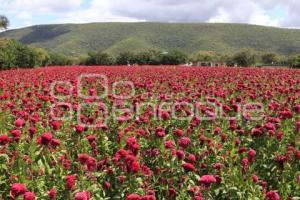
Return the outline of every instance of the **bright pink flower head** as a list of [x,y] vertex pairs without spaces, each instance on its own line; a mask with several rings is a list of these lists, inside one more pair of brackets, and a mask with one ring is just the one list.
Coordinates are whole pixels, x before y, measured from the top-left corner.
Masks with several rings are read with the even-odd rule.
[[165,129],[161,127],[157,127],[155,131],[155,133],[157,137],[162,138],[166,135],[165,130]]
[[79,192],[75,194],[75,200],[89,200],[90,198],[90,193],[88,192]]
[[141,196],[137,194],[131,194],[129,195],[128,195],[126,199],[129,200],[141,200]]
[[78,157],[80,163],[84,165],[85,164],[86,164],[90,156],[88,154],[84,153],[83,154],[79,154]]
[[75,127],[76,133],[80,134],[81,133],[85,131],[85,127],[80,125],[76,125]]
[[277,192],[273,191],[269,191],[266,195],[266,200],[280,200],[281,199],[279,194]]
[[87,135],[87,138],[90,144],[91,144],[96,141],[97,137],[98,136],[93,135],[89,135],[88,137]]
[[185,155],[184,151],[180,150],[178,150],[177,152],[176,150],[176,155],[179,160],[182,160],[183,159]]
[[9,137],[6,135],[0,135],[0,145],[5,145],[9,143]]
[[184,131],[179,129],[175,129],[174,132],[175,135],[179,137],[182,137],[184,135]]
[[300,105],[297,105],[294,107],[294,111],[299,114],[300,114]]
[[175,144],[174,141],[170,140],[166,140],[168,141],[165,141],[165,148],[169,149],[173,149]]
[[210,186],[212,184],[217,182],[216,178],[212,175],[205,175],[201,177],[199,181],[200,181],[200,183],[206,186]]
[[12,130],[11,133],[13,137],[13,138],[15,141],[19,141],[21,137],[21,133],[22,134],[20,130],[14,129],[16,130]]
[[142,197],[141,200],[156,200],[156,199],[155,195],[146,195]]
[[189,163],[185,163],[181,166],[186,170],[184,171],[195,171],[196,170],[193,164]]
[[49,145],[51,142],[53,138],[53,135],[50,133],[44,133],[41,137],[41,144],[45,145]]
[[54,148],[55,147],[59,146],[61,142],[60,141],[59,139],[53,139],[51,140],[51,144]]
[[66,187],[70,190],[71,190],[75,189],[76,181],[76,175],[68,175],[66,178]]
[[20,183],[14,183],[11,187],[11,194],[13,197],[17,197],[20,195],[26,194],[25,193],[27,190],[26,186]]
[[250,162],[254,161],[256,155],[256,151],[252,149],[251,148],[248,152],[248,157],[249,161],[252,161]]
[[254,175],[253,174],[252,179],[254,183],[258,183],[259,179],[260,178],[256,175]]
[[51,200],[52,200],[56,199],[57,195],[57,190],[54,188],[53,188],[49,190],[48,195]]
[[19,128],[23,127],[25,125],[25,121],[24,120],[19,118],[19,120],[18,118],[15,122],[15,126]]
[[62,124],[62,122],[58,121],[53,121],[52,120],[51,125],[54,131],[55,130],[59,130]]
[[131,171],[135,173],[139,171],[140,170],[140,166],[139,162],[135,161],[133,163],[132,161],[131,167]]
[[24,195],[24,200],[35,200],[36,198],[36,197],[35,193],[31,192],[26,192]]
[[179,146],[183,148],[187,148],[190,144],[191,142],[190,138],[186,137],[182,137],[179,141]]

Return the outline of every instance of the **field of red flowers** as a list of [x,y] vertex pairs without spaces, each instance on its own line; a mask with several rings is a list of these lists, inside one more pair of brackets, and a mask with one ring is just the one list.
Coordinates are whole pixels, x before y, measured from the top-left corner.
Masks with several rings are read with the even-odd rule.
[[300,70],[282,69],[167,67],[114,67],[53,67],[5,71],[0,72],[0,199],[52,199],[98,200],[107,199],[149,200],[160,199],[227,199],[264,199],[271,200],[300,199]]

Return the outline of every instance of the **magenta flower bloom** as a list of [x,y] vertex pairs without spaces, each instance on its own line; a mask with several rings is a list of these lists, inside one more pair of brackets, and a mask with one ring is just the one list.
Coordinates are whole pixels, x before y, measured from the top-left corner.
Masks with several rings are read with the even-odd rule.
[[217,182],[216,178],[212,175],[205,175],[201,177],[199,181],[200,183],[206,186],[210,186],[212,184]]

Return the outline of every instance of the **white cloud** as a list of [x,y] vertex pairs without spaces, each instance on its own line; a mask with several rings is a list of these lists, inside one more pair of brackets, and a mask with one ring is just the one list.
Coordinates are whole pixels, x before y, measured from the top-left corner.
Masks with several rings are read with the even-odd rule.
[[119,22],[136,21],[140,21],[142,20],[131,18],[132,17],[114,15],[110,12],[110,8],[111,4],[109,0],[93,0],[89,8],[81,10],[76,10],[72,12],[67,13],[67,14],[60,17],[57,21],[60,23],[65,23],[63,22],[72,23],[78,23],[97,22],[114,22],[118,21]]
[[2,9],[0,9],[0,10],[4,10],[7,9],[9,13],[10,12],[16,13],[21,12],[26,12],[34,14],[51,14],[67,12],[71,11],[80,7],[82,0],[30,0],[2,0],[1,5],[2,3]]
[[[62,23],[66,22],[79,23],[91,22],[126,21],[152,21],[175,22],[224,22],[247,23],[276,26],[300,27],[300,0],[249,0],[245,1],[239,0],[0,0],[0,13],[8,14],[13,16],[18,20],[27,23],[34,22],[37,16],[48,16],[52,19],[45,19],[45,23]],[[272,12],[276,8],[277,12],[288,13],[285,15],[278,14],[274,17]],[[81,5],[87,1],[91,1],[88,7],[83,8]]]

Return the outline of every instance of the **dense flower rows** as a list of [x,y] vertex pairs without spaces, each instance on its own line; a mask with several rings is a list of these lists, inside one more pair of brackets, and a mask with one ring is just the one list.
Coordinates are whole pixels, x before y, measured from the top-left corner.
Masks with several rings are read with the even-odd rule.
[[[281,69],[192,68],[184,67],[116,67],[51,67],[40,69],[2,71],[0,77],[0,199],[22,199],[26,200],[43,199],[73,199],[78,200],[103,199],[153,200],[158,199],[263,199],[272,200],[300,198],[300,71]],[[108,81],[108,95],[103,98],[94,98],[105,90],[96,78],[92,78],[81,81],[79,86],[78,77],[83,74],[101,74],[106,76]],[[119,99],[120,95],[128,95],[133,88],[119,87],[115,91],[118,95],[113,95],[112,85],[120,80],[133,82],[134,92],[128,99]],[[249,103],[260,103],[260,111],[243,113],[238,119],[237,114],[241,112],[241,105],[249,105]],[[128,108],[132,105],[135,111],[136,105],[148,102],[149,106],[144,106],[139,115]],[[174,104],[176,118],[169,105],[163,108],[150,105]],[[113,107],[117,107],[119,111],[116,116],[111,115]],[[216,117],[218,108],[222,108],[221,117]],[[56,81],[64,81],[69,83],[52,84]],[[78,87],[82,87],[82,95],[78,94]],[[82,109],[81,105],[95,105]],[[198,105],[193,110],[189,105]],[[195,116],[195,109],[200,112]],[[257,106],[250,104],[251,109]],[[160,112],[160,118],[155,116]]]

